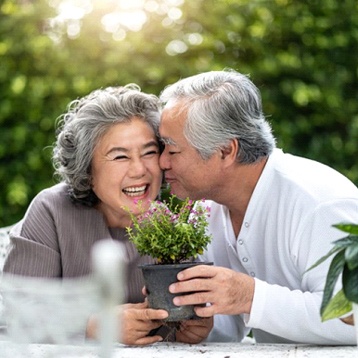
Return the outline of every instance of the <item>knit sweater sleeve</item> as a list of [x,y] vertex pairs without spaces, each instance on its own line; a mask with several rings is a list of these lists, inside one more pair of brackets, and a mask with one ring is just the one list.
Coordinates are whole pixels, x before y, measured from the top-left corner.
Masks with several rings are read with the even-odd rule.
[[44,191],[35,197],[28,209],[25,216],[12,230],[10,234],[11,245],[11,249],[5,261],[4,272],[26,276],[43,277],[62,277],[60,248],[59,250],[58,239],[53,213],[55,204],[51,203],[50,196],[48,191]]

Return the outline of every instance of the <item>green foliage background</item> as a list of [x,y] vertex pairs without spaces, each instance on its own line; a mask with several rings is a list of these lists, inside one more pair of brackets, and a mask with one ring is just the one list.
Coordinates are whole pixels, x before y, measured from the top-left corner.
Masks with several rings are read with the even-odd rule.
[[[289,152],[319,160],[337,169],[358,184],[358,68],[357,64],[358,42],[358,2],[354,0],[313,0],[309,1],[285,0],[193,0],[179,1],[176,7],[183,12],[180,18],[170,23],[167,12],[147,11],[148,20],[140,31],[127,31],[124,39],[118,41],[102,27],[101,16],[112,11],[113,1],[98,1],[96,10],[88,13],[80,20],[81,30],[78,36],[67,37],[70,22],[51,30],[48,19],[56,17],[56,7],[50,7],[47,0],[5,0],[0,3],[0,226],[9,225],[21,219],[32,198],[43,188],[54,184],[51,156],[51,146],[55,139],[55,120],[64,111],[69,101],[85,94],[96,88],[133,82],[139,84],[144,91],[159,94],[163,87],[181,78],[200,72],[230,67],[249,75],[262,92],[265,112],[272,124],[280,147]],[[168,46],[179,48],[176,54],[167,54]]]

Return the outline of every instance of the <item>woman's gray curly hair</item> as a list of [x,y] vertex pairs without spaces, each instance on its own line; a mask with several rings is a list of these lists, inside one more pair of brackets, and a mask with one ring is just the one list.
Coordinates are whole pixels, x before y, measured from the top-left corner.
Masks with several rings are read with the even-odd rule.
[[73,101],[68,105],[67,112],[59,117],[56,141],[53,150],[52,158],[56,176],[69,185],[69,195],[73,201],[90,207],[98,204],[99,200],[91,188],[92,175],[91,166],[95,147],[104,134],[113,126],[119,123],[129,123],[133,117],[139,117],[149,124],[159,139],[160,108],[158,99],[155,95],[142,93],[140,87],[135,84],[129,84],[122,87],[111,87],[95,90],[83,98]]

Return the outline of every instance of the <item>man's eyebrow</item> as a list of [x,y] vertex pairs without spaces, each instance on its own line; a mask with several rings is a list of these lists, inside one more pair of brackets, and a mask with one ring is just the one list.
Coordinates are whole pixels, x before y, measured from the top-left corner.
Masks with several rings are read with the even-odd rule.
[[161,137],[160,139],[162,143],[164,143],[166,145],[176,145],[176,143],[173,139],[165,137]]

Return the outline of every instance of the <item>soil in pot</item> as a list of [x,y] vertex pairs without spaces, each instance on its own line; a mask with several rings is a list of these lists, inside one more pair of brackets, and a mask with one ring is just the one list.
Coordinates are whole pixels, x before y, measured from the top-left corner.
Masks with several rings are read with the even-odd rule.
[[177,282],[177,274],[181,271],[187,268],[198,265],[211,265],[214,263],[200,262],[189,262],[191,263],[186,263],[163,265],[156,264],[139,266],[142,270],[146,288],[148,301],[151,308],[168,310],[169,315],[165,322],[176,322],[184,320],[194,319],[198,318],[195,313],[193,305],[181,306],[175,306],[173,303],[173,299],[176,295],[170,293],[168,288],[170,284]]

